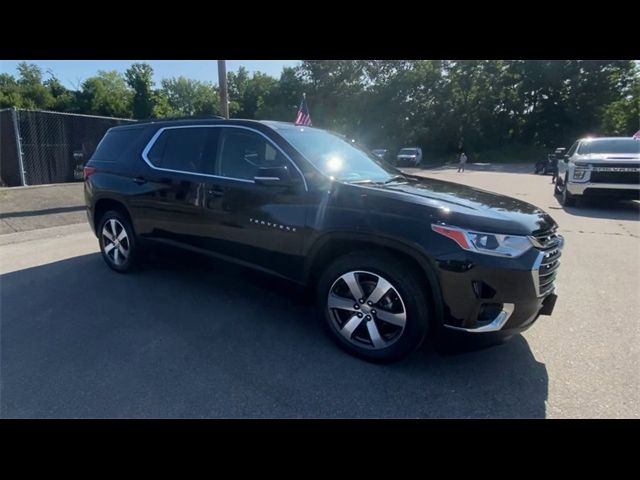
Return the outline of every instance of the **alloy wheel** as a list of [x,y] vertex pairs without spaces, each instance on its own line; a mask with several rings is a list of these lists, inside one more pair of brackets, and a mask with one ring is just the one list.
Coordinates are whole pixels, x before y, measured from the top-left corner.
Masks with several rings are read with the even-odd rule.
[[331,286],[327,300],[327,307],[333,325],[340,334],[351,343],[362,348],[377,350],[388,347],[393,344],[402,336],[406,323],[407,312],[401,296],[396,288],[386,279],[378,274],[365,271],[350,271],[340,276]]
[[102,239],[103,251],[112,263],[117,266],[120,266],[124,264],[129,256],[131,246],[130,241],[125,228],[118,220],[111,218],[105,222],[101,233]]

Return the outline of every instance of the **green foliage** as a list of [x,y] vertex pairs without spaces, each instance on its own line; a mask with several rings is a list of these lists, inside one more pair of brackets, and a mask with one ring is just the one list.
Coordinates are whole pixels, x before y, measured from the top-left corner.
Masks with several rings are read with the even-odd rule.
[[116,71],[99,71],[97,75],[88,79],[83,82],[78,98],[81,111],[85,113],[99,115],[126,118],[130,117],[132,112],[131,107],[133,94],[123,76]]
[[155,100],[157,99],[153,91],[153,87],[154,83],[152,79],[153,74],[153,70],[150,65],[143,63],[134,63],[125,73],[126,82],[133,91],[133,95],[132,110],[134,118],[139,119],[144,119],[151,118],[153,115]]
[[[566,146],[582,135],[631,135],[640,128],[640,74],[637,61],[552,60],[554,61],[504,60],[467,61],[421,60],[305,60],[295,68],[284,68],[278,80],[259,72],[251,74],[244,67],[228,74],[230,117],[293,121],[301,98],[305,92],[314,125],[343,133],[372,148],[388,148],[392,150],[411,145],[422,146],[426,158],[452,158],[460,147],[480,161],[492,161],[537,158],[545,149]],[[79,91],[67,90],[56,77],[32,64],[21,63],[16,76],[0,73],[0,108],[11,107],[45,109],[123,117],[146,118],[219,113],[219,99],[217,86],[179,76],[163,80],[159,89],[154,88],[152,67],[143,63],[135,63],[122,75],[116,72],[101,72],[83,82]]]
[[200,114],[219,114],[219,98],[217,88],[211,84],[190,79],[180,76],[180,77],[162,80],[162,85],[161,92],[166,98],[169,106],[174,115],[186,116]]

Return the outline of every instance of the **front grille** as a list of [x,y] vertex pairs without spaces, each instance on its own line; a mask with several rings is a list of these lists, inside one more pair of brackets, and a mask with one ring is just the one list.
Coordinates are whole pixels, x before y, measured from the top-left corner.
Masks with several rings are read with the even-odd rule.
[[555,249],[544,252],[543,258],[538,271],[538,291],[539,295],[543,295],[554,289],[554,283],[560,263],[561,249],[556,247]]
[[561,238],[554,229],[544,232],[535,234],[530,237],[532,241],[537,248],[542,250],[546,250],[552,248],[556,246],[561,242]]
[[592,171],[590,181],[594,183],[628,184],[640,184],[640,172],[621,172],[599,171]]
[[539,296],[543,296],[552,291],[555,285],[555,281],[560,263],[563,245],[563,238],[553,230],[532,236],[531,238],[534,244],[540,252],[541,258],[538,268],[533,270],[534,280]]

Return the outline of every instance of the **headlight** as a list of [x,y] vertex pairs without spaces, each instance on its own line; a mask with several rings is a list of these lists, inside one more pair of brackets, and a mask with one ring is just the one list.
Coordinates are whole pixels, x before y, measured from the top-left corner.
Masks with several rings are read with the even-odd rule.
[[433,224],[432,230],[453,240],[463,249],[479,253],[497,256],[514,258],[520,256],[534,246],[527,236],[520,236],[471,231],[453,227]]
[[586,173],[588,172],[588,168],[575,168],[573,172],[573,179],[577,180],[581,180],[585,178]]

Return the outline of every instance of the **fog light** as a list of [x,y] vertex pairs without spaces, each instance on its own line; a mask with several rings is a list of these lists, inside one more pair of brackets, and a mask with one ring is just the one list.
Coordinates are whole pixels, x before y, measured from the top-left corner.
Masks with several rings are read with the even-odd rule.
[[496,293],[494,289],[485,283],[481,281],[473,281],[472,284],[474,292],[477,298],[484,299],[490,299],[494,297]]
[[494,320],[500,313],[503,309],[503,303],[492,303],[490,304],[485,304],[481,305],[478,315],[477,320],[479,322],[490,322]]

